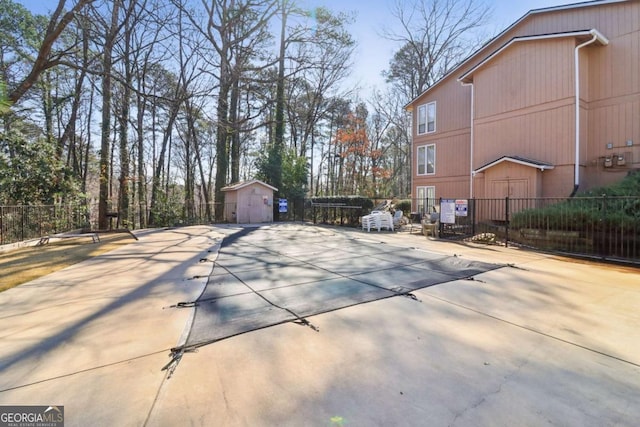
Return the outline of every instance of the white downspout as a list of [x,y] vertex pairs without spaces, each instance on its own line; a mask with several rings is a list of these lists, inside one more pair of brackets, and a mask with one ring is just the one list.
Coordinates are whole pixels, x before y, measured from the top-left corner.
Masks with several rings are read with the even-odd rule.
[[474,87],[473,83],[462,83],[463,86],[471,86],[471,95],[470,118],[470,193],[469,197],[471,200],[474,196],[474,189],[473,185],[474,177],[473,161],[474,149]]
[[605,38],[595,30],[590,31],[593,37],[589,40],[575,47],[574,53],[575,69],[575,152],[574,175],[574,188],[570,196],[573,197],[576,193],[579,187],[580,181],[580,174],[579,170],[580,166],[580,78],[579,55],[579,50],[584,47],[593,43],[598,40],[605,45],[608,44],[608,40]]
[[[411,111],[411,116],[408,133],[410,140],[410,158],[411,166],[410,164],[411,174],[411,180],[410,187],[412,203],[412,210],[413,208],[413,200],[417,198],[417,192],[414,186],[414,170],[417,174],[417,166],[415,153],[414,148],[414,135],[413,133],[415,129],[414,127],[415,123],[414,121],[413,108]],[[418,210],[416,203],[416,211]]]

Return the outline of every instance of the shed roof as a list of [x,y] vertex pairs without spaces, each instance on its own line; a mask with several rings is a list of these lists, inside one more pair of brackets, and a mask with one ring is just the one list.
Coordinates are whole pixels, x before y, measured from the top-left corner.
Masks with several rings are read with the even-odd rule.
[[497,165],[505,161],[514,163],[530,167],[533,167],[542,171],[550,169],[554,169],[554,165],[548,163],[530,159],[518,156],[503,156],[491,162],[486,164],[479,168],[473,171],[474,174],[478,173]]
[[238,190],[245,187],[255,184],[258,184],[266,187],[274,191],[278,191],[278,189],[262,181],[258,180],[251,180],[249,181],[240,182],[232,184],[231,184],[222,188],[221,191],[231,191]]

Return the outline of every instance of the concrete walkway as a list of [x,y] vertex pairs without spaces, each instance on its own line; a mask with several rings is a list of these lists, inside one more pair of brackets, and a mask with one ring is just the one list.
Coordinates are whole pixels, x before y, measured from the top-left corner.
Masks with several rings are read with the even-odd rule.
[[[458,280],[413,292],[419,301],[397,296],[312,317],[320,332],[290,322],[226,339],[184,355],[170,378],[160,369],[169,362],[169,350],[183,340],[193,313],[193,308],[166,308],[179,301],[192,301],[200,294],[213,265],[220,240],[234,228],[199,226],[138,234],[140,240],[125,247],[0,294],[2,328],[0,332],[0,405],[65,405],[66,426],[169,426],[184,425],[225,426],[460,426],[564,425],[571,426],[636,425],[640,415],[640,276],[637,269],[582,262],[511,248],[476,246],[430,240],[418,234],[374,232],[335,228],[328,230],[366,241],[474,260],[514,265],[475,276],[473,280]],[[290,231],[304,225],[280,224],[267,227]]]

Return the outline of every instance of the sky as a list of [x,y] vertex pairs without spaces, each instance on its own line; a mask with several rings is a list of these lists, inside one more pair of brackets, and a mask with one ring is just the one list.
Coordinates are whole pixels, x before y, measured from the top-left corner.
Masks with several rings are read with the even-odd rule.
[[[392,29],[394,24],[390,11],[395,2],[400,0],[297,0],[301,6],[311,9],[322,6],[336,12],[356,12],[356,21],[348,28],[357,42],[357,46],[353,60],[354,67],[347,84],[352,87],[359,86],[363,95],[376,88],[381,89],[384,85],[384,80],[381,74],[388,66],[390,60],[399,46],[385,39],[380,35],[382,29],[386,27]],[[493,11],[485,30],[488,36],[496,35],[526,14],[529,10],[576,3],[582,0],[477,0],[488,5]],[[59,0],[13,0],[22,4],[35,13],[45,13],[54,9]]]
[[[310,8],[322,6],[334,11],[356,12],[356,22],[349,28],[358,44],[353,60],[354,68],[349,80],[351,84],[361,87],[361,93],[366,93],[375,88],[382,89],[385,81],[381,75],[382,71],[388,68],[389,61],[399,46],[385,39],[380,35],[383,27],[393,28],[394,23],[390,11],[396,0],[298,0],[302,4]],[[493,11],[487,25],[486,31],[489,36],[494,36],[505,29],[526,14],[529,10],[576,3],[581,0],[483,0]]]

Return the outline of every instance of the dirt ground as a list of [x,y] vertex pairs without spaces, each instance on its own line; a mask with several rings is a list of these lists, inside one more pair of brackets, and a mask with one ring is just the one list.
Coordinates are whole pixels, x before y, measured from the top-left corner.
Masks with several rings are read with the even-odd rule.
[[50,243],[44,245],[26,246],[15,249],[0,251],[0,292],[64,268],[90,258],[115,249],[121,246],[131,243],[135,240],[130,234],[120,233],[111,234],[100,234],[100,242],[94,244],[90,237],[86,237],[59,239],[51,239]]

